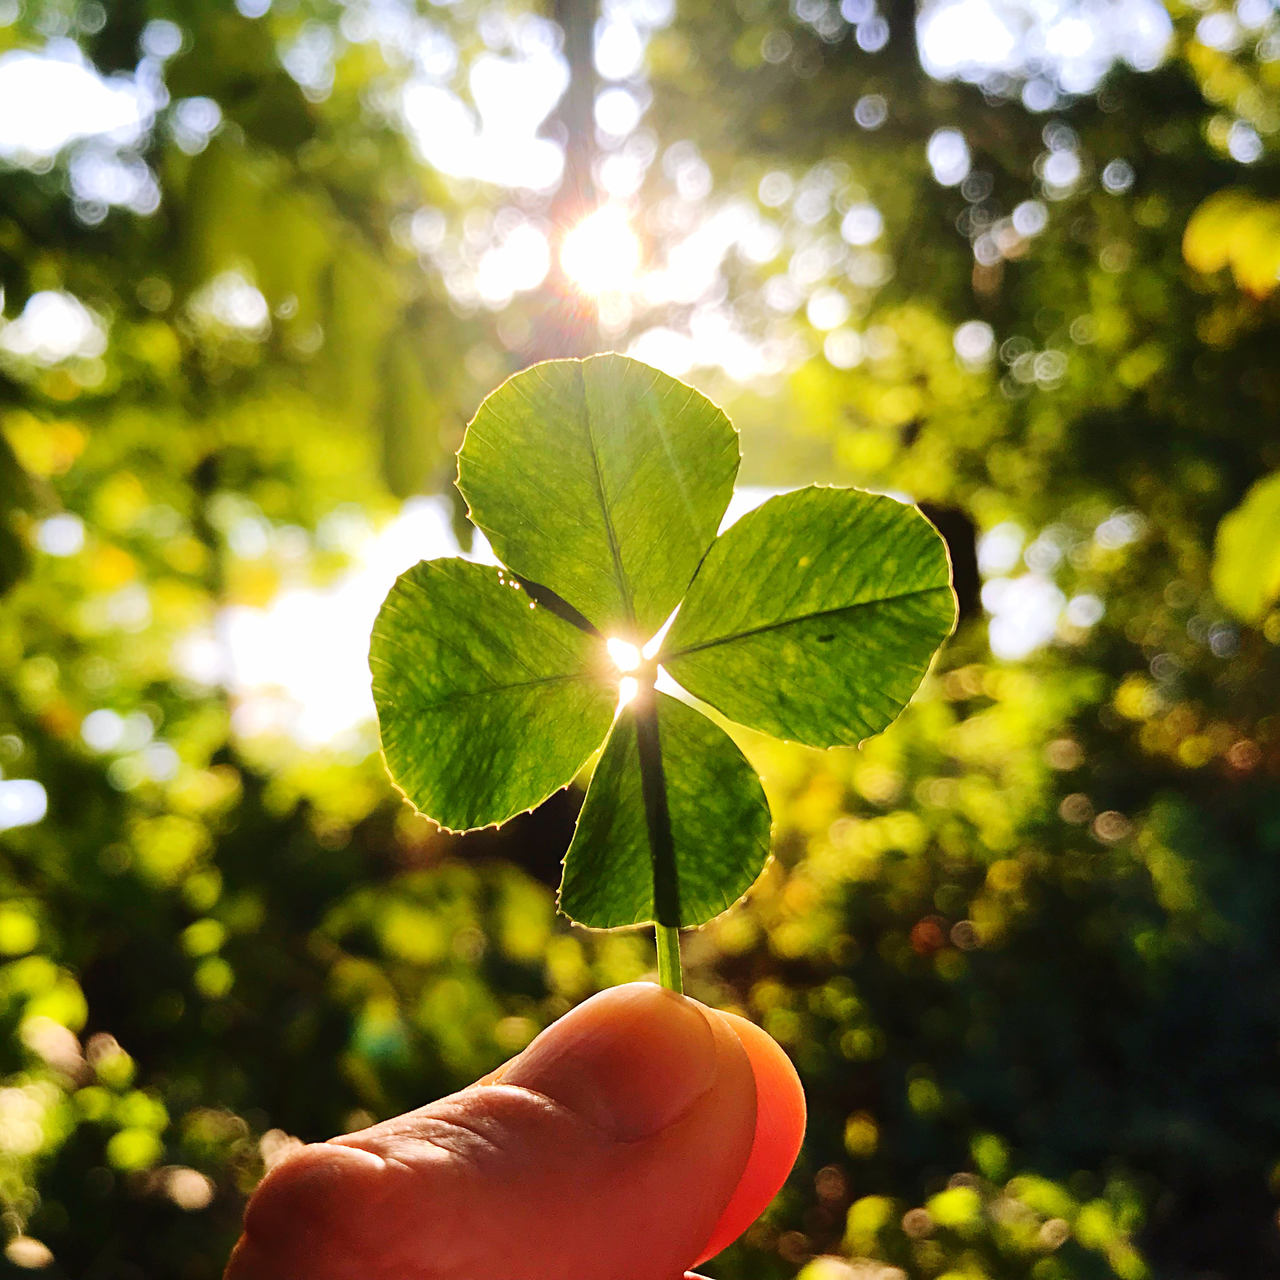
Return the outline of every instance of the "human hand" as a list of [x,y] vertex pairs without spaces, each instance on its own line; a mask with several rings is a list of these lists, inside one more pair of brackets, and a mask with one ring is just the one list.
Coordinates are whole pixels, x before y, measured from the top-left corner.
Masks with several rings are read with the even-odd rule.
[[782,1050],[756,1026],[645,982],[605,990],[564,1016],[508,1063],[459,1093],[356,1133],[305,1147],[270,1171],[250,1201],[225,1280],[675,1280],[725,1247],[759,1216],[790,1171],[804,1133],[805,1104],[798,1078]]

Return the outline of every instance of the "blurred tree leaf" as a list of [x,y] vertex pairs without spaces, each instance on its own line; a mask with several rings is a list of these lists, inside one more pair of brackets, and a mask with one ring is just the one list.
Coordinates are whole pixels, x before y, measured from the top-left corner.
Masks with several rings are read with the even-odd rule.
[[1183,253],[1192,269],[1211,275],[1229,267],[1239,287],[1256,297],[1264,297],[1274,291],[1280,281],[1280,202],[1264,199],[1245,189],[1233,188],[1213,194],[1197,207],[1188,222],[1183,237]]
[[285,153],[292,153],[314,135],[317,115],[302,93],[301,87],[281,65],[269,26],[237,12],[211,6],[193,6],[188,15],[193,27],[192,36],[167,69],[169,90],[175,98],[206,95],[217,100],[223,112],[255,142]]
[[1212,568],[1213,589],[1219,600],[1244,621],[1257,623],[1280,597],[1280,471],[1262,478],[1251,487],[1240,504],[1222,519],[1216,535]]
[[434,476],[441,453],[440,413],[421,351],[404,333],[393,335],[386,347],[382,378],[382,472],[391,492],[401,499],[423,491]]
[[6,435],[0,430],[0,595],[12,587],[27,570],[29,563],[29,551],[21,525],[23,518],[52,505],[20,463]]

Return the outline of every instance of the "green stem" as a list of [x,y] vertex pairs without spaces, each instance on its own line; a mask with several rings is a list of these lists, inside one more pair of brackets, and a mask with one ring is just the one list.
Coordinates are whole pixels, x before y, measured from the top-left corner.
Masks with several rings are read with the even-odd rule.
[[650,848],[653,880],[659,979],[663,986],[678,993],[683,991],[678,931],[680,918],[679,887],[661,751],[655,692],[651,683],[641,687],[635,701],[637,740],[642,790]]
[[679,931],[675,928],[657,924],[655,930],[657,949],[659,979],[662,986],[677,993],[683,994],[682,968],[680,952]]

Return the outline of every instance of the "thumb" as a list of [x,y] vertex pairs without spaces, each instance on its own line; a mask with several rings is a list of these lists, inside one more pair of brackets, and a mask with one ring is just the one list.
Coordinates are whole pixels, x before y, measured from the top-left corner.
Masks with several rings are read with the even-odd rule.
[[595,996],[555,1024],[505,1067],[460,1093],[358,1133],[307,1148],[269,1174],[251,1201],[227,1280],[579,1280],[676,1280],[693,1262],[728,1243],[763,1207],[789,1170],[803,1125],[803,1102],[788,1063],[764,1033],[746,1034],[727,1017],[650,984],[631,984]]

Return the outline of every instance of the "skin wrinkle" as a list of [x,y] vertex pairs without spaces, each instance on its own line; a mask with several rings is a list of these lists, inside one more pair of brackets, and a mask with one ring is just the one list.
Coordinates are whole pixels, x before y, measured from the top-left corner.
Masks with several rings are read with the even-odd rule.
[[[468,1123],[465,1110],[451,1115],[410,1113],[403,1120],[418,1116],[417,1125],[401,1133],[389,1126],[383,1136],[385,1140],[378,1148],[359,1141],[360,1133],[329,1140],[329,1144],[367,1151],[387,1161],[395,1160],[405,1167],[411,1167],[396,1154],[397,1142],[426,1143],[448,1156],[460,1159],[477,1166],[491,1152],[501,1153],[503,1145],[480,1124]],[[431,1104],[434,1112],[451,1100],[447,1098],[440,1103]]]

